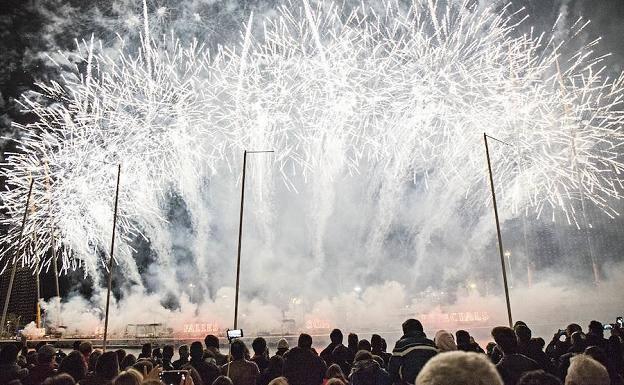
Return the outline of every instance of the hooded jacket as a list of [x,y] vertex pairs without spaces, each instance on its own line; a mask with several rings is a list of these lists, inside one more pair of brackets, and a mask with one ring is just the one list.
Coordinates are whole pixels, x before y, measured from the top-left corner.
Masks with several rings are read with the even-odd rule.
[[388,365],[391,379],[394,384],[414,384],[416,377],[427,361],[437,354],[437,350],[433,341],[427,339],[425,333],[420,331],[414,331],[403,336],[397,341]]
[[327,368],[324,361],[311,349],[307,349],[295,347],[284,354],[284,375],[288,380],[289,385],[321,385]]
[[28,376],[29,372],[26,368],[25,370],[15,363],[7,364],[0,365],[0,384],[6,384],[14,380],[22,380]]

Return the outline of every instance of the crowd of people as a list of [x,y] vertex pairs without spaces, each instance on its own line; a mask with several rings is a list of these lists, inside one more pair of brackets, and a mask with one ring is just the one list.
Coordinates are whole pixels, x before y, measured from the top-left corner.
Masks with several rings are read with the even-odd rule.
[[[242,339],[232,339],[226,354],[221,352],[219,337],[207,335],[203,343],[199,341],[178,347],[178,359],[174,360],[175,348],[171,345],[153,349],[151,344],[145,344],[137,358],[121,349],[103,352],[87,341],[74,343],[74,350],[67,355],[50,344],[40,343],[34,351],[11,343],[0,350],[0,385],[312,385],[590,385],[624,385],[623,336],[617,324],[611,328],[609,338],[605,337],[603,325],[595,320],[591,322],[586,333],[579,324],[571,324],[556,333],[548,344],[541,338],[534,338],[527,324],[518,320],[513,328],[500,326],[491,330],[493,340],[484,351],[464,329],[453,334],[444,330],[438,331],[432,340],[427,337],[420,321],[409,319],[402,324],[403,334],[391,352],[387,352],[386,341],[379,335],[373,334],[369,340],[360,338],[354,333],[348,334],[346,346],[342,330],[334,329],[330,335],[330,344],[319,353],[314,349],[312,337],[307,334],[300,334],[296,346],[291,347],[284,338],[278,342],[276,351],[272,356],[263,337],[253,339],[250,352]],[[180,383],[169,383],[165,374],[177,369]]]

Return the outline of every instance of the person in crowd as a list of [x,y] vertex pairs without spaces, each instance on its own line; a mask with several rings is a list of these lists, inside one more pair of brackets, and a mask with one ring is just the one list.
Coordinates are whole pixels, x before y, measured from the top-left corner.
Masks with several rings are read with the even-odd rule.
[[390,375],[385,371],[373,357],[372,353],[365,350],[361,350],[356,355],[351,373],[349,377],[349,383],[352,385],[390,385],[391,383]]
[[110,351],[101,354],[97,360],[94,372],[90,375],[86,376],[80,383],[80,385],[109,385],[115,377],[119,374],[119,366],[117,360],[117,356],[114,351]]
[[488,359],[485,355],[473,352],[456,351],[452,351],[432,357],[424,366],[416,378],[415,385],[503,385],[503,382],[496,368]]
[[445,352],[458,350],[453,335],[445,330],[439,330],[435,335],[434,339],[434,343],[437,348],[439,352]]
[[191,366],[198,372],[203,384],[211,384],[220,374],[218,366],[212,362],[204,359],[204,350],[202,344],[198,341],[194,341],[190,346],[190,359],[189,363],[185,366],[181,366],[183,370],[187,366]]
[[119,349],[114,352],[117,354],[118,362],[120,365],[121,363],[125,357],[127,353],[126,352],[124,349]]
[[173,362],[173,366],[175,370],[179,370],[189,362],[189,358],[188,360],[190,354],[188,345],[181,345],[178,349],[179,359]]
[[[228,359],[226,355],[220,353],[219,346],[220,348],[219,338],[213,335],[207,335],[204,340],[205,346],[207,351],[211,352],[214,357],[217,366],[221,366],[227,363]],[[204,385],[209,385],[208,383]]]
[[427,361],[437,354],[437,350],[433,341],[429,340],[424,333],[422,324],[417,319],[408,319],[402,325],[403,335],[396,343],[391,356],[388,367],[392,382],[395,384],[413,384],[416,377]]
[[81,353],[76,350],[72,350],[61,362],[58,369],[58,373],[65,373],[71,375],[76,382],[80,382],[87,374],[87,367]]
[[585,334],[581,331],[577,331],[571,334],[569,348],[567,353],[561,355],[557,361],[557,368],[556,373],[559,375],[560,379],[564,380],[571,360],[576,355],[584,353],[586,346],[586,338]]
[[348,361],[351,363],[353,362],[355,355],[358,351],[357,347],[358,345],[359,339],[358,335],[354,333],[350,333],[348,336],[348,341],[347,339],[348,344],[347,346],[350,352],[350,357]]
[[45,379],[54,375],[57,373],[57,367],[55,359],[56,357],[56,350],[52,345],[44,344],[37,350],[38,364],[33,369],[29,371],[29,375],[22,381],[22,385],[40,385]]
[[267,344],[265,339],[261,337],[258,337],[253,340],[252,344],[252,348],[254,352],[254,356],[249,360],[256,364],[261,373],[268,367],[269,363],[269,358],[268,360],[269,353],[267,348]]
[[335,348],[343,343],[343,332],[339,329],[333,329],[330,334],[330,342],[328,346],[320,352],[320,357],[325,361],[326,365],[330,365],[335,362],[333,355],[333,352]]
[[614,331],[608,340],[607,351],[607,355],[615,371],[622,376],[624,376],[624,356],[622,351],[624,347],[624,341],[620,338],[621,329],[616,329],[615,334]]
[[353,361],[353,358],[351,358],[350,350],[346,346],[342,345],[337,345],[332,354],[333,358],[335,362],[341,369],[343,373],[350,373]]
[[572,358],[566,375],[564,385],[610,385],[610,380],[609,375],[605,367],[595,360],[587,355],[581,354]]
[[530,371],[523,374],[518,381],[517,385],[561,385],[561,381],[555,376],[542,370],[536,370],[534,371]]
[[135,369],[130,369],[120,372],[113,380],[111,385],[140,385],[143,381],[143,375]]
[[19,348],[14,344],[7,344],[2,347],[0,351],[0,384],[7,384],[12,381],[20,381],[26,378],[29,374],[28,369],[20,367],[17,363]]
[[580,325],[573,323],[567,326],[565,330],[560,330],[554,334],[553,338],[547,346],[545,351],[551,360],[558,360],[562,355],[567,353],[570,348],[571,342],[571,337],[573,333],[583,331]]
[[284,361],[282,356],[278,355],[274,355],[274,356],[270,358],[267,368],[263,371],[261,373],[256,382],[256,385],[267,385],[274,379],[283,376],[283,371]]
[[[493,359],[494,351],[496,347],[496,343],[494,342],[489,342],[486,347],[486,354],[495,365],[498,361],[494,361]],[[499,357],[497,357],[499,361],[500,359],[500,353],[498,353]]]
[[62,361],[62,360],[68,355],[64,353],[60,347],[57,347],[55,346],[56,351],[55,356],[56,362],[58,363]]
[[72,349],[75,351],[80,351],[80,346],[82,342],[81,340],[75,340],[72,345]]
[[[255,385],[260,373],[259,369],[255,363],[246,359],[245,354],[247,348],[245,344],[242,340],[237,339],[232,342],[230,348],[232,361],[222,366],[221,369],[222,374],[227,375],[232,381],[234,385]],[[212,382],[204,382],[208,384]]]
[[232,380],[228,377],[223,375],[221,375],[217,377],[212,384],[213,385],[233,385],[233,384]]
[[152,344],[150,343],[146,343],[142,345],[142,349],[140,355],[139,353],[138,359],[144,358],[145,359],[151,359],[152,357]]
[[102,354],[102,351],[98,349],[95,349],[89,356],[86,362],[87,362],[87,372],[90,373],[94,373],[97,361]]
[[323,384],[326,385],[348,385],[348,383],[346,383],[342,380],[337,378],[333,378],[328,380]]
[[357,345],[358,351],[364,350],[370,352],[372,351],[372,347],[370,342],[366,339],[363,339],[359,340]]
[[155,365],[159,365],[158,366],[162,364],[162,354],[161,349],[157,347],[152,350],[152,359]]
[[603,324],[598,321],[594,320],[589,323],[588,329],[588,333],[586,335],[586,342],[587,346],[597,346],[606,351],[608,347],[608,340],[604,338],[604,328]]
[[149,359],[145,358],[141,358],[136,361],[136,363],[131,367],[146,376],[152,371],[154,367],[153,362]]
[[329,380],[334,379],[340,379],[344,384],[348,384],[349,383],[344,373],[341,368],[338,364],[331,364],[327,369],[323,383],[323,385],[326,385]]
[[281,356],[283,356],[289,349],[289,345],[286,339],[282,338],[278,341],[277,346],[277,348],[276,355]]
[[174,354],[174,349],[173,345],[166,345],[163,347],[162,354],[162,366],[163,370],[174,370],[173,363],[172,365],[172,361]]
[[72,376],[68,374],[64,373],[60,374],[57,374],[47,378],[43,381],[42,385],[74,385],[77,383],[76,382]]
[[457,349],[463,351],[481,353],[485,353],[483,349],[478,345],[466,330],[458,330],[456,333],[456,341]]
[[584,354],[589,356],[601,364],[606,368],[610,378],[612,385],[623,385],[624,381],[613,365],[613,361],[609,359],[606,352],[601,348],[597,346],[588,346],[585,350]]
[[520,377],[526,372],[540,369],[538,363],[527,357],[518,353],[518,345],[516,336],[514,330],[508,327],[500,326],[493,329],[491,333],[496,343],[498,348],[503,355],[500,361],[496,364],[496,368],[501,376],[505,385],[515,385]]
[[312,337],[304,333],[299,336],[297,346],[288,351],[284,356],[284,377],[286,377],[290,385],[321,385],[327,368],[325,363],[316,353],[312,348]]
[[124,358],[120,364],[120,370],[126,370],[136,364],[136,357],[132,354],[127,354]]
[[384,350],[383,345],[383,340],[381,336],[377,334],[373,334],[371,337],[371,353],[375,356],[377,356],[381,358],[383,362],[383,368],[386,369],[391,355]]
[[543,352],[539,346],[532,341],[532,331],[527,325],[517,325],[514,329],[518,343],[518,353],[522,354],[534,360],[539,364],[540,368],[548,372],[552,372],[553,370],[551,362],[547,355]]
[[89,358],[93,352],[93,346],[91,342],[89,341],[84,341],[79,344],[79,349],[78,347],[79,352],[83,355],[85,362],[89,362]]

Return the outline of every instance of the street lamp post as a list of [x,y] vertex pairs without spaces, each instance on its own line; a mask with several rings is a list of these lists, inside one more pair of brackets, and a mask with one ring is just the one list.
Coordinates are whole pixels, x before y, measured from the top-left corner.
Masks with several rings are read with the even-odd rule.
[[[488,143],[488,135],[484,132],[484,140],[489,176],[495,219],[500,258],[501,262],[503,280],[508,317],[509,327],[513,327],[512,313],[511,308],[509,294],[509,289],[507,279],[506,268],[505,264],[503,246],[498,211],[492,169]],[[508,143],[500,142],[506,144]]]
[[237,256],[236,275],[235,298],[234,329],[238,329],[238,308],[239,298],[240,276],[241,253],[242,247],[242,232],[244,209],[245,182],[246,176],[247,154],[266,153],[273,153],[273,150],[249,151],[245,150],[243,158],[242,180],[241,187],[241,197],[239,219],[238,246]]

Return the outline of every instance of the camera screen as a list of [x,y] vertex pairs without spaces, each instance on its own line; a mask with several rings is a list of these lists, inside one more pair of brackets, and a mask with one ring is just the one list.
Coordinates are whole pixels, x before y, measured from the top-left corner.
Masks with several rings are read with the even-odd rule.
[[184,381],[186,377],[187,371],[181,370],[174,370],[170,371],[164,371],[160,373],[160,380],[166,385],[180,385]]
[[234,330],[228,330],[227,332],[227,336],[229,339],[236,338],[241,338],[243,335],[243,333],[241,329],[238,329]]

